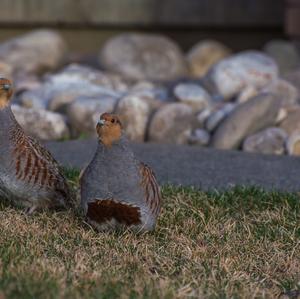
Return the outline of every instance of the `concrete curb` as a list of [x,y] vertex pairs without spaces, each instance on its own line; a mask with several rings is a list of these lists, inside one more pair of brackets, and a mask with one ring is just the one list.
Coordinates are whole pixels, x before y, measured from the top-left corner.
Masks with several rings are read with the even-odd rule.
[[[183,145],[182,146],[172,145],[148,144],[132,144],[132,147],[137,157],[152,167],[156,174],[160,184],[170,183],[175,185],[192,186],[205,190],[224,189],[237,185],[256,186],[269,190],[292,191],[300,191],[300,158],[287,156],[280,156],[253,154],[236,151],[226,151]],[[60,142],[47,142],[46,146],[52,153],[57,160],[65,166],[81,168],[88,164],[93,156],[96,146],[96,140],[79,140]]]

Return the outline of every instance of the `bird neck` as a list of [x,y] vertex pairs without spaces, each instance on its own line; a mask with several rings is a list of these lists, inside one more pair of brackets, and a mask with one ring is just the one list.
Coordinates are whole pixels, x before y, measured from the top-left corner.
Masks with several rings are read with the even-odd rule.
[[118,130],[116,130],[115,134],[102,134],[102,136],[98,139],[100,144],[106,148],[108,149],[112,149],[121,145],[123,145],[128,142],[126,138],[122,132]]
[[6,134],[7,136],[8,131],[10,131],[12,127],[16,125],[16,121],[10,105],[7,106],[3,108],[0,108],[0,133],[1,135]]
[[121,152],[128,148],[128,141],[126,137],[122,134],[122,135],[118,141],[113,142],[111,146],[108,146],[105,144],[100,140],[98,142],[98,148],[97,152],[102,156],[108,154],[106,155],[114,156],[112,155],[117,155]]
[[99,128],[99,132],[97,127],[98,138],[101,143],[108,148],[110,148],[115,144],[117,144],[120,140],[122,136],[122,132],[120,126],[114,126],[112,127],[106,128],[108,127]]
[[9,100],[7,96],[8,95],[1,94],[0,97],[0,110],[7,108],[9,105]]

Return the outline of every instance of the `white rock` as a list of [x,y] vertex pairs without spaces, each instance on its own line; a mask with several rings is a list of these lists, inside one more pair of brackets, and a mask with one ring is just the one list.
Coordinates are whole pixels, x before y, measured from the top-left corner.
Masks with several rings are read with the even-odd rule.
[[202,87],[200,85],[189,83],[180,83],[175,87],[174,92],[175,97],[181,102],[191,106],[195,111],[199,111],[211,105],[211,101],[212,101],[211,97],[207,91]]
[[13,75],[13,67],[9,64],[5,62],[5,58],[3,61],[0,61],[0,77],[9,78],[7,79],[12,79]]
[[170,104],[166,104],[155,113],[150,123],[149,132],[149,140],[152,141],[162,143],[169,143],[182,144],[187,143],[188,139],[191,134],[192,130],[192,125],[194,120],[194,116],[193,109],[189,106],[185,104],[181,103],[172,103]]
[[12,110],[18,122],[22,127],[25,131],[28,134],[42,140],[56,140],[70,137],[68,126],[66,125],[65,118],[61,114],[55,113],[49,111],[32,109],[28,109],[21,107],[17,105],[12,105]]
[[[116,74],[101,71],[97,69],[88,66],[72,63],[64,68],[61,72],[55,75],[49,77],[53,80],[62,81],[70,79],[72,81],[85,81],[102,87],[116,92],[123,93],[127,92],[129,89],[129,83],[125,81],[122,77]],[[67,77],[67,79],[64,78]]]
[[247,137],[243,144],[243,150],[247,152],[254,152],[266,154],[283,154],[285,151],[285,143],[288,137],[287,133],[283,130],[279,128],[275,127],[271,127],[257,133]]
[[96,136],[95,126],[101,114],[106,112],[110,113],[113,112],[115,106],[117,101],[115,98],[107,96],[104,96],[95,98],[85,97],[81,97],[77,98],[74,102],[67,106],[66,113],[73,131],[73,134],[77,135],[80,133],[84,133],[90,136]]
[[280,122],[280,127],[284,130],[290,135],[294,133],[295,131],[300,132],[300,106],[295,106],[294,108],[289,110],[290,111],[284,110],[286,113],[285,117],[281,123]]
[[62,62],[65,56],[67,48],[66,44],[61,35],[54,31],[50,30],[35,30],[19,37],[14,38],[5,42],[0,45],[0,59],[12,66],[14,73],[20,72],[25,73],[39,73],[48,70],[52,70],[58,67]]
[[249,85],[259,89],[262,88],[274,80],[278,77],[278,68],[274,60],[261,52],[255,51],[247,51],[232,56],[221,61],[214,66],[210,74],[210,78],[216,87],[218,92],[224,99],[228,99],[239,94],[244,89]]
[[[118,98],[125,93],[111,89],[112,83],[103,84],[104,79],[101,73],[84,67],[82,68],[75,65],[66,68],[60,73],[48,76],[44,84],[42,84],[40,88],[23,93],[20,97],[20,101],[23,106],[30,107],[36,107],[46,109],[53,111],[61,111],[68,105],[80,97],[88,97],[92,98],[111,97]],[[98,84],[102,81],[103,85]]]
[[240,104],[245,102],[257,95],[258,95],[259,92],[258,89],[251,85],[247,86],[240,92],[240,93],[237,98],[236,102]]
[[272,94],[262,93],[244,103],[237,106],[222,122],[215,131],[211,142],[212,146],[219,149],[233,149],[238,148],[244,139],[248,136],[268,127],[275,125],[280,107],[280,99],[276,96]]
[[203,129],[195,129],[192,134],[189,138],[189,143],[197,145],[204,146],[208,145],[210,140],[210,136],[209,132]]
[[212,108],[206,108],[204,109],[196,115],[196,119],[197,127],[203,128],[204,127],[207,120],[212,113]]
[[224,45],[217,41],[213,40],[202,40],[191,48],[188,52],[186,56],[187,61],[192,75],[196,77],[200,77],[205,75],[210,68],[216,63],[222,59],[230,55],[232,51]]
[[298,102],[299,98],[299,94],[298,90],[294,85],[287,81],[282,79],[278,79],[273,81],[262,90],[262,92],[267,92],[272,93],[276,95],[281,99],[282,105],[283,107],[296,105],[295,104]]
[[127,136],[130,140],[139,142],[143,142],[145,138],[147,124],[152,109],[150,101],[152,100],[144,96],[136,95],[132,94],[124,97],[119,101],[117,106],[116,113],[120,116],[122,124],[123,124],[125,132]]
[[222,121],[224,119],[235,109],[236,105],[237,104],[231,103],[226,103],[223,107],[211,113],[207,120],[205,124],[206,129],[210,132],[214,131]]
[[177,45],[169,39],[163,36],[155,34],[125,33],[112,38],[107,41],[101,50],[99,56],[100,64],[110,71],[119,73],[126,77],[138,80],[170,80],[175,79],[184,75],[187,73],[187,66],[183,54]]
[[162,86],[157,86],[151,82],[147,81],[141,81],[136,84],[130,89],[129,94],[135,95],[138,96],[153,98],[158,100],[165,101],[168,99],[168,92],[166,88]]
[[295,131],[288,139],[286,145],[288,154],[291,155],[299,156],[300,154],[300,133],[299,131]]

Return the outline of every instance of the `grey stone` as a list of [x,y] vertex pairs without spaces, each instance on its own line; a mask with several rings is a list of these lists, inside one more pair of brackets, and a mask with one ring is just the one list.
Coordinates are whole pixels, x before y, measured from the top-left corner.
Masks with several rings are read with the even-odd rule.
[[277,79],[279,80],[275,80],[268,85],[264,88],[263,87],[262,92],[272,93],[276,95],[280,98],[282,103],[282,107],[286,107],[296,105],[299,99],[299,92],[298,90],[294,85],[287,81],[283,79]]
[[282,76],[283,78],[284,79],[289,82],[294,86],[297,88],[299,95],[300,93],[300,68],[298,68],[296,69],[288,72]]
[[227,103],[223,105],[222,106],[222,107],[212,112],[206,121],[205,126],[206,129],[210,132],[214,131],[222,121],[224,119],[235,109],[236,105],[237,104],[231,103]]
[[[14,77],[13,83],[14,85],[14,93],[16,94],[20,94],[26,91],[30,91],[32,90],[39,89],[40,88],[42,83],[41,82],[37,76],[33,74],[24,74],[24,73]],[[26,105],[26,101],[25,99],[24,106],[26,106],[29,108],[31,108],[30,104]]]
[[42,140],[57,140],[67,138],[70,136],[68,128],[66,124],[65,119],[62,115],[48,111],[43,110],[29,109],[24,108],[17,105],[12,105],[12,110],[18,122],[22,127],[25,131],[28,134]]
[[194,117],[193,110],[190,106],[180,103],[170,103],[172,104],[167,104],[158,110],[154,115],[150,123],[149,132],[149,140],[154,142],[165,143],[169,143],[182,144],[187,142],[192,130],[192,125]]
[[210,79],[214,84],[219,94],[225,99],[229,99],[232,97],[237,95],[249,85],[253,86],[257,88],[261,88],[267,85],[278,77],[278,68],[274,60],[261,52],[255,51],[245,51],[222,60],[214,66],[209,75]]
[[177,99],[181,102],[190,106],[196,111],[200,111],[210,106],[212,101],[211,97],[207,91],[202,87],[199,85],[191,83],[179,83],[174,89],[174,94]]
[[206,108],[204,109],[196,115],[195,124],[196,127],[199,128],[204,128],[206,122],[209,117],[212,113],[212,108]]
[[300,106],[290,109],[290,111],[288,111],[286,118],[281,122],[279,126],[284,130],[290,135],[296,131],[300,132]]
[[194,130],[188,140],[190,144],[204,146],[208,145],[210,140],[210,136],[209,132],[203,129],[198,129]]
[[265,128],[274,125],[280,109],[280,99],[274,95],[270,94],[261,94],[240,105],[235,109],[228,116],[219,126],[215,132],[212,139],[212,146],[221,149],[231,149],[238,148],[245,137]]
[[92,136],[96,136],[96,132],[95,130],[96,124],[99,119],[100,115],[105,112],[111,113],[114,109],[117,101],[114,97],[104,96],[95,98],[82,96],[78,98],[73,102],[67,106],[66,110],[66,114],[70,123],[72,130],[72,134],[77,135],[83,133]]
[[132,141],[141,142],[145,140],[146,129],[150,115],[155,105],[156,104],[150,103],[156,100],[143,95],[130,94],[122,98],[121,98],[117,105],[116,112],[120,117],[122,123],[127,137]]
[[65,76],[71,78],[76,81],[86,81],[92,84],[98,85],[107,89],[122,93],[124,93],[128,91],[130,87],[130,83],[125,81],[122,77],[116,74],[101,71],[97,69],[88,66],[72,63],[64,68],[60,73],[56,75],[56,80],[64,80]]
[[43,84],[43,85],[35,89],[24,91],[19,97],[19,104],[24,107],[27,108],[32,108],[36,110],[38,110],[42,109],[46,110],[46,109],[48,105],[48,96],[47,92],[48,90],[48,86],[47,86]]
[[253,86],[251,85],[247,86],[239,93],[239,94],[236,100],[237,103],[243,103],[247,101],[255,96],[259,94],[259,90]]
[[296,131],[290,135],[288,139],[286,144],[287,150],[287,151],[289,155],[300,156],[300,132],[298,131]]
[[[109,76],[105,82],[105,75],[97,71],[90,68],[76,66],[75,64],[67,67],[59,73],[47,76],[44,83],[39,88],[23,93],[20,97],[20,101],[24,106],[31,107],[37,107],[54,111],[60,111],[64,110],[66,106],[75,100],[80,97],[89,97],[93,98],[110,97],[118,98],[125,93],[112,89],[114,85],[114,81],[110,82]],[[104,85],[100,85],[100,80],[102,83]]]
[[14,73],[22,72],[23,73],[40,73],[49,70],[56,69],[63,61],[66,54],[67,47],[65,42],[61,36],[57,32],[50,30],[35,30],[19,37],[17,37],[0,44],[0,60],[3,60],[7,63],[12,66]]
[[162,86],[158,86],[151,82],[147,81],[141,81],[132,86],[132,87],[129,92],[129,94],[134,94],[138,96],[143,96],[156,99],[162,101],[167,101],[169,97],[168,92],[166,88]]
[[80,86],[72,86],[72,89],[57,90],[53,91],[52,97],[49,101],[47,108],[52,111],[63,111],[68,104],[70,104],[80,97],[99,98],[108,97],[117,99],[118,98],[115,93],[111,93],[108,89],[107,93],[106,90],[100,87],[94,85],[88,84],[82,84],[80,89]]
[[285,150],[285,143],[288,137],[287,133],[283,130],[279,128],[275,127],[271,127],[266,129],[247,137],[243,144],[243,150],[247,152],[254,152],[266,154],[284,154]]
[[220,42],[213,40],[203,40],[196,44],[187,52],[186,57],[191,74],[196,77],[200,77],[204,76],[213,65],[222,59],[230,55],[231,54],[231,50]]
[[187,70],[186,64],[182,53],[177,45],[169,39],[160,35],[148,34],[126,33],[110,39],[106,43],[101,50],[99,56],[100,62],[107,70],[119,73],[126,77],[138,80],[171,80],[186,74]]
[[264,51],[276,61],[278,66],[279,66],[280,73],[283,74],[300,66],[300,57],[299,52],[297,48],[292,42],[284,40],[270,40],[264,47]]
[[1,60],[0,61],[0,77],[2,77],[12,79],[13,75],[13,67],[9,64],[6,62],[5,63],[5,59]]

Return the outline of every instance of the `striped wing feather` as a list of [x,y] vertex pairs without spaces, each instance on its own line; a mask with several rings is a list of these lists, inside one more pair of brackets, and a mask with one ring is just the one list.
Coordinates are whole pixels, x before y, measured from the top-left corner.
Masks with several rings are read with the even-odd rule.
[[161,195],[160,188],[158,184],[154,173],[151,168],[147,165],[141,162],[140,165],[140,171],[142,178],[141,184],[145,192],[145,198],[146,202],[150,209],[153,214],[153,215],[157,216],[159,214],[161,207]]
[[15,173],[18,179],[25,181],[30,184],[37,184],[41,186],[50,188],[54,191],[58,192],[66,198],[69,196],[69,189],[65,179],[57,162],[52,156],[49,151],[44,148],[41,144],[31,137],[25,135],[21,128],[18,127],[14,135],[15,147],[14,153],[16,160],[16,167]]

